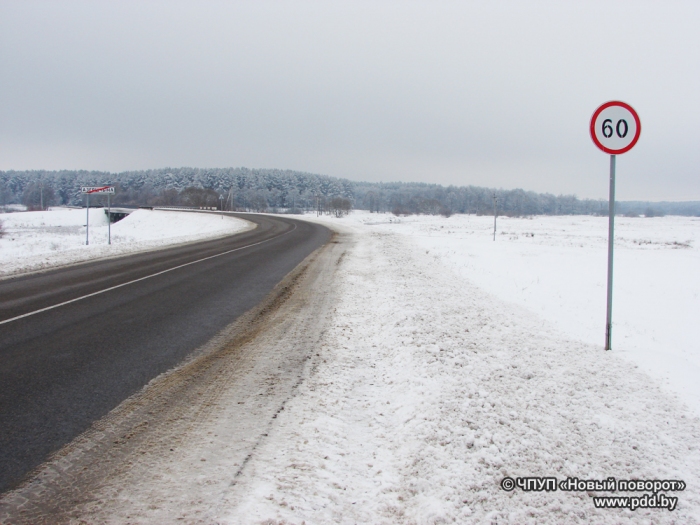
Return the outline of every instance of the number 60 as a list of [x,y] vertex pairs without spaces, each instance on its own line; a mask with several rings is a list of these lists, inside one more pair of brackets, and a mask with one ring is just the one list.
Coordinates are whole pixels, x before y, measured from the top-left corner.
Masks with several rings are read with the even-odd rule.
[[[617,123],[615,130],[618,137],[623,138],[627,135],[628,131],[628,125],[626,120],[620,119]],[[608,138],[612,137],[613,134],[612,121],[611,119],[605,119],[602,124],[602,132],[605,137]]]

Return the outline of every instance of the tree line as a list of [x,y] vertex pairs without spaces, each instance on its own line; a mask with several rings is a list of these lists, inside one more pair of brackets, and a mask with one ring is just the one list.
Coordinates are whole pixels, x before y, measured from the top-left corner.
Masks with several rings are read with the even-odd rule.
[[[341,215],[355,208],[379,213],[412,214],[437,214],[470,213],[480,215],[492,215],[496,208],[499,215],[523,216],[536,215],[607,215],[608,200],[580,199],[573,195],[556,195],[515,189],[509,190],[488,188],[470,185],[462,186],[399,182],[381,183],[359,182],[322,175],[286,170],[236,168],[214,169],[180,168],[167,168],[155,170],[130,171],[119,173],[88,171],[0,171],[0,206],[21,202],[31,210],[52,205],[84,205],[84,197],[79,190],[83,186],[113,185],[117,188],[111,202],[116,206],[176,206],[224,208],[230,210],[265,212],[313,212]],[[645,215],[679,214],[700,216],[700,202],[670,203],[618,202],[618,213]],[[91,197],[91,205],[101,203],[106,197]]]

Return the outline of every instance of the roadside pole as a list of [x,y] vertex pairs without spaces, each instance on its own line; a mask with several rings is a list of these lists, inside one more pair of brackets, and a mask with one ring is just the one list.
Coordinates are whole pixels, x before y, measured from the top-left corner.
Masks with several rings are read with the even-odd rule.
[[605,347],[606,351],[611,349],[612,324],[612,301],[613,279],[613,258],[614,236],[615,198],[615,179],[616,155],[610,155],[610,169],[609,192],[609,220],[608,243],[607,285],[607,299],[606,320]]
[[496,228],[497,208],[497,197],[495,193],[493,194],[494,210],[494,224],[493,241],[495,241],[496,235]]
[[88,194],[87,192],[86,197],[86,245],[89,245],[89,192]]
[[611,101],[600,106],[593,114],[590,124],[590,132],[592,140],[598,148],[610,155],[608,247],[606,321],[605,336],[605,350],[612,350],[612,304],[613,282],[613,263],[615,200],[616,156],[632,149],[637,142],[641,132],[641,122],[635,110],[626,103],[618,101]]
[[89,245],[89,196],[93,193],[106,193],[108,196],[108,243],[111,244],[111,202],[109,196],[115,191],[113,186],[105,185],[107,186],[95,187],[81,187],[81,193],[86,195],[86,245]]
[[110,198],[111,194],[109,192],[108,195],[108,244],[111,245],[111,202]]

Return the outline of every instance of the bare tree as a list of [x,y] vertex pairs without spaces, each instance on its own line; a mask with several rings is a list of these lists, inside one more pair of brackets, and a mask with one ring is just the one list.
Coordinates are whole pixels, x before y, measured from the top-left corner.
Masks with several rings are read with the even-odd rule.
[[163,190],[158,196],[152,198],[149,204],[156,206],[177,206],[180,202],[180,195],[176,189],[171,188]]
[[334,214],[337,217],[341,217],[344,215],[348,215],[352,207],[351,201],[346,198],[336,197],[331,200],[330,207],[330,213]]
[[53,188],[50,186],[45,186],[40,182],[35,182],[28,185],[24,190],[22,197],[22,202],[26,205],[28,210],[42,210],[54,203],[55,195]]
[[10,198],[12,194],[8,186],[5,182],[0,182],[0,203],[6,212],[6,207]]
[[179,199],[183,205],[197,208],[202,207],[217,207],[219,203],[219,196],[217,192],[210,188],[206,189],[193,187],[188,187],[180,192]]

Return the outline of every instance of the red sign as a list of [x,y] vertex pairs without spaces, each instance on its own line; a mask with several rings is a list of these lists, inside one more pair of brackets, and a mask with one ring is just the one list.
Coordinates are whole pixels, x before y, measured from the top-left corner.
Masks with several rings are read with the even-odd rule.
[[115,193],[113,186],[103,186],[101,187],[81,187],[81,193],[85,194],[102,193]]
[[626,103],[618,101],[612,101],[604,104],[595,111],[590,121],[590,131],[591,137],[596,146],[606,153],[615,155],[624,153],[632,149],[637,142],[641,133],[641,122],[635,110]]

